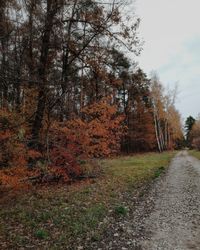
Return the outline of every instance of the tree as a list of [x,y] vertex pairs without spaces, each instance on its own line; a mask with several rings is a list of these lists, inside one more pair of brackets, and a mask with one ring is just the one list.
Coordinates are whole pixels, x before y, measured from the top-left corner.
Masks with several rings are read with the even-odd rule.
[[41,43],[40,59],[38,71],[38,79],[40,83],[39,86],[38,101],[32,128],[32,138],[31,145],[36,146],[39,140],[39,133],[42,126],[42,123],[45,109],[48,90],[47,84],[47,71],[49,66],[50,60],[49,55],[50,43],[51,35],[53,31],[54,20],[57,13],[61,6],[62,1],[56,0],[55,1],[51,0],[47,0],[46,9],[45,19],[44,24],[44,30]]
[[151,97],[153,113],[154,121],[154,125],[157,143],[159,151],[161,152],[165,149],[164,140],[164,136],[163,131],[161,125],[162,125],[161,123],[164,117],[164,106],[163,99],[164,101],[163,94],[163,87],[158,78],[156,74],[154,74],[151,79]]
[[181,117],[175,107],[175,96],[173,92],[167,93],[156,75],[150,80],[143,71],[132,58],[140,53],[141,46],[137,33],[140,21],[133,13],[131,18],[124,15],[123,8],[128,2],[124,0],[110,0],[106,2],[94,0],[49,0],[45,1],[33,0],[9,0],[0,2],[0,136],[2,151],[0,158],[0,162],[4,167],[33,166],[32,170],[44,173],[44,169],[48,170],[52,175],[63,175],[66,180],[80,175],[81,169],[78,165],[78,158],[85,157],[108,157],[125,151],[129,153],[142,151],[157,150],[161,151],[174,148],[181,135]]
[[186,138],[186,142],[188,147],[191,147],[191,142],[192,144],[191,137],[191,132],[194,125],[196,121],[192,116],[190,116],[186,119],[185,124]]
[[122,94],[122,101],[121,101],[124,112],[126,116],[126,123],[128,131],[123,141],[123,149],[127,152],[135,152],[153,150],[155,147],[155,135],[153,123],[153,119],[151,106],[150,95],[150,82],[145,73],[139,68],[135,73],[131,74],[123,74],[122,82],[124,81],[123,85]]
[[176,110],[175,105],[177,86],[174,90],[166,92],[164,88],[157,75],[153,74],[151,81],[151,96],[153,113],[156,138],[159,151],[168,150],[173,149],[176,145],[176,141],[183,139],[183,133],[182,128],[181,117],[178,111]]
[[200,120],[199,116],[195,121],[191,118],[193,117],[188,117],[190,118],[186,121],[194,122],[192,126],[191,126],[190,122],[189,125],[187,122],[187,127],[190,127],[191,129],[189,133],[189,139],[190,147],[194,148],[198,150],[200,150]]

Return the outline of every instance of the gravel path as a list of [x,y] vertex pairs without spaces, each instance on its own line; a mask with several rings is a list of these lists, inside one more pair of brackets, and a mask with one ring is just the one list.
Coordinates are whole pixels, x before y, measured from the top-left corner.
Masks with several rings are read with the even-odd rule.
[[[106,249],[123,250],[129,249],[134,250],[179,250],[200,249],[200,161],[195,158],[188,155],[187,151],[182,151],[173,160],[166,174],[162,177],[158,179],[148,192],[141,198],[137,204],[134,204],[133,209],[130,208],[129,213],[125,220],[122,219],[110,225],[103,239],[99,242],[89,247],[88,249],[95,249],[102,250]],[[128,206],[131,207],[131,202],[133,206],[133,202],[130,200]]]
[[155,189],[157,196],[155,202],[155,206],[152,212],[145,222],[144,226],[149,232],[150,238],[142,243],[142,249],[154,250],[161,249],[171,250],[200,249],[200,161],[188,155],[189,154],[185,151],[178,154],[173,161],[165,178]]

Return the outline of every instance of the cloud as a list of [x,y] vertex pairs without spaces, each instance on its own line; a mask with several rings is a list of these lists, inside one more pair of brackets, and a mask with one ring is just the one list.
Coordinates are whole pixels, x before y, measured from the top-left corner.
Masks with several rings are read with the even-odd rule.
[[197,115],[200,111],[200,101],[198,97],[198,92],[200,96],[200,86],[199,82],[200,78],[200,27],[199,29],[200,17],[199,13],[200,5],[200,1],[196,0],[150,0],[137,0],[136,5],[136,14],[141,17],[140,35],[145,41],[144,50],[139,60],[141,67],[148,73],[155,69],[160,76],[160,78],[166,85],[173,86],[178,80],[180,92],[178,106],[184,117],[190,114]]

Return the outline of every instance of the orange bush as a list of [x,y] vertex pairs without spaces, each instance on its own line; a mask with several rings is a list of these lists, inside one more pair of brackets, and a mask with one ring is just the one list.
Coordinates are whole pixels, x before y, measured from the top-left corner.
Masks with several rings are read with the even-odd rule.
[[27,178],[32,176],[36,174],[35,173],[31,171],[29,171],[27,167],[22,166],[16,166],[18,167],[6,168],[0,171],[0,185],[3,185],[1,186],[9,188],[20,189],[26,187],[27,187],[31,184],[26,181]]
[[124,125],[123,127],[124,116],[117,114],[117,108],[114,106],[109,104],[109,101],[106,97],[99,102],[89,106],[82,110],[82,119],[80,118],[75,119],[61,123],[54,123],[54,124],[51,130],[51,142],[55,142],[59,145],[61,145],[69,152],[75,157],[87,158],[88,157],[94,158],[103,157],[109,156],[117,153],[120,149],[120,141],[125,129]]
[[20,124],[23,124],[21,115],[19,113],[11,112],[5,109],[0,109],[0,169],[0,185],[6,186],[14,188],[18,188],[23,186],[26,184],[21,180],[35,174],[34,172],[29,170],[27,166],[29,157],[37,158],[40,154],[38,152],[30,151],[26,145],[25,130]]
[[[21,126],[16,128],[16,118],[14,113],[3,110],[0,114],[0,125],[3,132],[0,133],[0,141],[2,149],[0,156],[0,161],[4,167],[0,173],[0,180],[2,185],[19,186],[21,185],[21,180],[29,176],[36,175],[41,176],[40,182],[46,182],[51,179],[61,179],[64,181],[68,181],[81,175],[82,171],[78,161],[79,159],[105,157],[115,154],[120,150],[120,142],[124,129],[123,123],[124,117],[117,114],[117,107],[110,104],[109,98],[105,98],[100,101],[84,108],[82,111],[82,118],[76,118],[72,120],[60,123],[58,122],[54,122],[51,127],[49,133],[48,145],[46,145],[46,153],[43,146],[43,152],[39,152],[35,150],[29,149],[26,142],[28,137],[26,133],[26,129]],[[28,169],[29,160],[33,161],[36,166],[32,170]]]

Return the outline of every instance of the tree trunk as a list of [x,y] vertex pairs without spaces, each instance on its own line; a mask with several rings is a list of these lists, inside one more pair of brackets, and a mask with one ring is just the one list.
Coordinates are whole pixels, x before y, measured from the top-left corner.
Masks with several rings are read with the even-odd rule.
[[44,31],[42,39],[40,62],[38,73],[39,77],[39,90],[37,107],[35,115],[35,117],[32,128],[32,137],[31,146],[35,148],[36,147],[37,148],[38,147],[39,139],[39,133],[42,126],[42,123],[44,115],[46,104],[46,99],[48,90],[47,83],[47,68],[48,58],[50,43],[50,39],[52,31],[54,17],[57,11],[57,7],[53,0],[48,0],[47,3],[47,11],[45,23]]
[[158,147],[160,154],[162,151],[162,150],[159,137],[158,123],[156,113],[155,115],[155,111],[153,111],[154,118],[154,122],[155,130],[156,138]]

